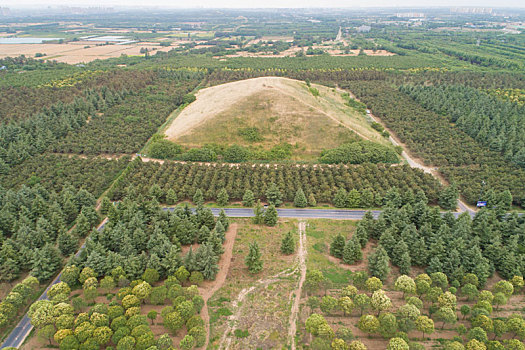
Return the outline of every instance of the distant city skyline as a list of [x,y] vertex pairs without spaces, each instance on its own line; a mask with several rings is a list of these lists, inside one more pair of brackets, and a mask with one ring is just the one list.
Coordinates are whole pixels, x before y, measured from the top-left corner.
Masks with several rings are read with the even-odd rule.
[[69,6],[73,7],[77,6],[88,7],[161,7],[184,8],[300,8],[326,8],[335,7],[340,8],[395,7],[413,7],[417,8],[428,7],[455,7],[459,6],[474,7],[515,7],[524,8],[525,4],[524,0],[437,0],[369,0],[365,2],[356,0],[256,0],[252,1],[234,0],[195,0],[190,2],[179,0],[150,0],[146,2],[142,0],[79,0],[75,1],[67,0],[3,0],[1,6],[15,8],[24,8],[38,6]]

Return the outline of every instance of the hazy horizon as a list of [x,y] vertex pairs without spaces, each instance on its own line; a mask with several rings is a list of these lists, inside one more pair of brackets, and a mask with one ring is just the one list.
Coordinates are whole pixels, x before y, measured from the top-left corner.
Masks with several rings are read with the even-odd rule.
[[190,9],[201,8],[227,8],[231,9],[284,8],[364,8],[383,7],[388,8],[403,7],[419,8],[430,7],[434,8],[443,7],[460,7],[525,8],[525,3],[521,0],[503,0],[499,1],[489,0],[443,0],[439,1],[427,0],[370,0],[365,2],[354,0],[347,1],[339,0],[328,0],[324,1],[312,0],[257,0],[248,2],[240,0],[194,0],[189,7],[188,2],[179,0],[172,1],[162,0],[149,0],[146,5],[143,0],[107,0],[103,1],[83,0],[74,1],[60,0],[49,1],[43,0],[3,0],[0,7],[20,8],[66,6],[74,7],[78,6],[85,7],[117,7],[128,8],[132,7],[151,8],[186,8]]

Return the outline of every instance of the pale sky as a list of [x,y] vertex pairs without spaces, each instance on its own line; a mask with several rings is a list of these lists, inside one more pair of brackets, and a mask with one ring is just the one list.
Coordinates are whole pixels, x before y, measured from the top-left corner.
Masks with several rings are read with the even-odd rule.
[[367,1],[359,0],[189,0],[114,0],[1,0],[0,6],[16,8],[20,7],[43,6],[96,6],[109,7],[113,6],[122,7],[135,6],[193,8],[199,7],[210,8],[282,8],[335,7],[353,8],[364,7],[413,7],[460,6],[483,7],[525,7],[525,1],[521,0],[365,0]]

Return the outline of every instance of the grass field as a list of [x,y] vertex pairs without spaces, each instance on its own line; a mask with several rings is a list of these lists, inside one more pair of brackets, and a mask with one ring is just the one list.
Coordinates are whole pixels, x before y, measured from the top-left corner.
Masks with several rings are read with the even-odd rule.
[[[261,226],[253,225],[249,219],[236,219],[232,221],[238,224],[237,236],[233,249],[233,257],[224,286],[215,293],[208,303],[210,318],[210,349],[216,349],[220,347],[231,349],[279,349],[286,344],[286,339],[292,296],[297,280],[297,273],[293,273],[295,255],[288,256],[281,254],[279,249],[282,236],[289,231],[297,232],[297,220],[280,220],[277,226],[272,228]],[[255,239],[258,243],[262,254],[263,270],[256,274],[250,274],[245,264],[244,258],[248,253],[250,243]]]

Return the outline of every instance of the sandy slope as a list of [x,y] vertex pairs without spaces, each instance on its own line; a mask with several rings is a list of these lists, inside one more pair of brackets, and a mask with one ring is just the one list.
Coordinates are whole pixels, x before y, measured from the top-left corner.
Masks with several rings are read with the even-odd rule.
[[169,140],[176,141],[182,136],[190,134],[192,130],[201,126],[211,119],[230,109],[232,105],[240,102],[252,96],[269,91],[276,91],[280,94],[292,97],[295,102],[322,116],[329,118],[334,122],[350,129],[363,138],[387,145],[388,141],[383,138],[366,122],[365,118],[355,113],[349,113],[349,108],[345,105],[340,93],[324,86],[314,85],[321,93],[320,97],[316,98],[308,90],[302,81],[278,77],[260,77],[215,86],[201,90],[196,94],[197,100],[184,109],[180,114],[165,131]]

